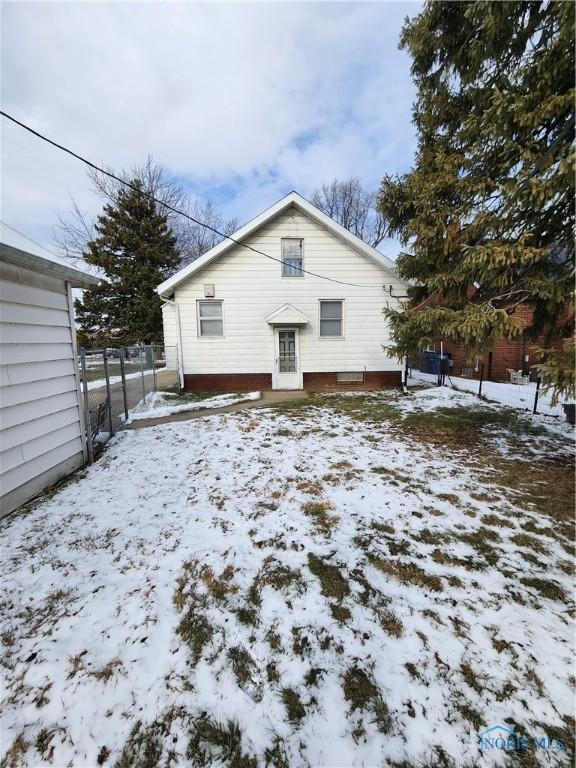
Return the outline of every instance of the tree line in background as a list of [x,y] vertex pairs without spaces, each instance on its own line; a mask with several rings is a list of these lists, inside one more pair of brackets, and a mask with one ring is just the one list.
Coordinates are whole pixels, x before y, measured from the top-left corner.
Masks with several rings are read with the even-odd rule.
[[[399,44],[412,56],[412,75],[418,91],[413,115],[419,143],[413,169],[403,176],[385,175],[379,193],[364,190],[359,179],[335,180],[324,184],[312,194],[311,203],[368,243],[377,248],[385,237],[397,237],[405,249],[396,259],[400,276],[410,281],[410,303],[401,310],[385,309],[394,339],[389,351],[402,358],[441,338],[463,345],[473,356],[490,348],[498,338],[512,339],[524,331],[515,309],[522,304],[533,308],[532,339],[544,337],[540,367],[543,378],[566,397],[574,397],[574,60],[574,4],[550,1],[501,3],[477,0],[467,3],[427,2],[422,12],[405,23]],[[191,214],[199,220],[231,235],[239,222],[225,219],[213,204],[191,203],[180,186],[168,179],[162,168],[150,160],[124,177],[138,188],[130,191],[96,172],[90,175],[94,187],[106,204],[93,226],[74,204],[71,217],[61,222],[61,252],[103,270],[109,282],[85,292],[78,304],[80,326],[85,332],[124,343],[160,341],[162,333],[160,302],[154,288],[176,270],[211,248],[222,238],[148,200],[138,189]]]

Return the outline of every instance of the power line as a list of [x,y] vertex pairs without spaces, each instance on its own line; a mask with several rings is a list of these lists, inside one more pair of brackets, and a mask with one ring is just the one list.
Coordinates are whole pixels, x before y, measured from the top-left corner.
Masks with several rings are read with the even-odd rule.
[[[232,237],[180,210],[146,192],[135,185],[98,166],[86,158],[42,134],[5,112],[0,110],[0,115],[47,143],[73,157],[99,173],[103,174],[112,179],[171,211],[188,219],[194,223],[209,230],[223,239],[227,239],[239,246],[245,248],[276,262],[283,264],[282,260],[255,248]],[[294,267],[300,272],[338,284],[361,288],[383,287],[372,285],[362,285],[336,279],[307,270],[302,267]]]
[[60,261],[62,257],[59,256],[54,252],[29,236],[10,225],[0,219],[0,225],[1,225],[7,228],[49,253]]

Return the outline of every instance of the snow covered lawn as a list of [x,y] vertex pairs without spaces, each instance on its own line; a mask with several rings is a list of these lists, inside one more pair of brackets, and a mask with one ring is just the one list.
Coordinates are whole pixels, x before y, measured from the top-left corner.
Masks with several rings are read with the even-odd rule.
[[[2,578],[3,749],[7,766],[225,766],[245,768],[260,766],[466,766],[513,762],[526,766],[571,764],[573,695],[571,601],[573,577],[572,445],[565,437],[470,395],[441,388],[403,397],[396,393],[326,396],[117,434],[96,464],[28,512],[2,524],[4,547]],[[508,753],[495,749],[479,753],[477,733],[498,724],[529,738],[551,738],[553,748]]]
[[[500,403],[508,407],[527,411],[532,413],[534,405],[537,385],[534,381],[523,385],[516,385],[509,382],[499,382],[483,381],[482,388],[482,399]],[[538,394],[537,413],[541,415],[553,416],[565,421],[562,399],[553,405],[552,400],[552,390],[541,387]],[[452,386],[457,390],[470,392],[477,395],[479,390],[479,380],[449,375],[446,380],[446,386]],[[437,375],[413,370],[409,385],[425,382],[436,386]]]
[[238,403],[260,399],[262,393],[258,391],[243,393],[230,393],[207,396],[188,394],[179,394],[168,392],[153,392],[148,397],[129,412],[131,421],[163,417],[182,412],[219,408]]

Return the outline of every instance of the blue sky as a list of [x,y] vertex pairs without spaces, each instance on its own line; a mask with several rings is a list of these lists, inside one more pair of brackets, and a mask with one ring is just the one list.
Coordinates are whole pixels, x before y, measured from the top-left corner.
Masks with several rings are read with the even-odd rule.
[[[355,3],[26,3],[4,2],[2,8],[3,109],[100,164],[122,169],[141,163],[149,153],[196,198],[215,200],[228,215],[247,220],[294,188],[306,197],[325,180],[358,176],[368,188],[377,188],[384,173],[408,170],[416,147],[410,111],[416,94],[410,76],[410,58],[396,46],[404,18],[418,13],[419,3],[385,2]],[[2,128],[2,219],[50,248],[59,213],[67,212],[71,195],[91,217],[98,213],[101,203],[91,191],[82,166],[3,121]],[[3,227],[1,239],[23,247],[25,243]],[[384,251],[394,258],[397,244],[387,243]]]

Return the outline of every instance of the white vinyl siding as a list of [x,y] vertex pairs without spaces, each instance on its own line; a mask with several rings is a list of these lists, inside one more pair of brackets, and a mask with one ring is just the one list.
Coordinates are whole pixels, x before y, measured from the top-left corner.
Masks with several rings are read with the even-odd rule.
[[82,432],[83,428],[77,386],[76,369],[67,284],[63,280],[1,262],[0,268],[0,481],[2,496],[2,513],[6,513],[84,462]]
[[343,337],[343,301],[325,300],[320,300],[320,322],[319,324],[321,337]]
[[[174,297],[179,307],[184,374],[271,373],[275,363],[274,331],[265,318],[288,302],[309,318],[309,324],[300,327],[300,367],[303,372],[400,371],[402,367],[398,361],[386,355],[382,348],[390,342],[388,325],[382,311],[385,305],[397,307],[400,301],[390,297],[388,286],[392,286],[392,296],[405,295],[405,285],[395,277],[372,262],[299,210],[281,213],[246,239],[246,243],[281,260],[281,240],[287,236],[305,240],[305,269],[364,287],[345,286],[319,279],[307,274],[304,279],[283,279],[279,263],[238,245],[176,287]],[[212,345],[198,336],[198,317],[197,302],[204,299],[204,283],[214,283],[217,297],[223,300],[225,336]],[[319,320],[319,299],[345,300],[344,338],[320,337]],[[172,312],[164,311],[166,339],[174,337]]]
[[282,277],[303,277],[303,240],[299,238],[283,238],[281,242],[282,252]]
[[166,358],[166,367],[170,370],[176,370],[178,367],[178,340],[176,316],[176,307],[171,304],[163,304],[162,308],[164,341]]
[[208,301],[198,301],[198,332],[199,336],[215,337],[219,337],[223,336],[223,315],[222,302],[210,300]]

